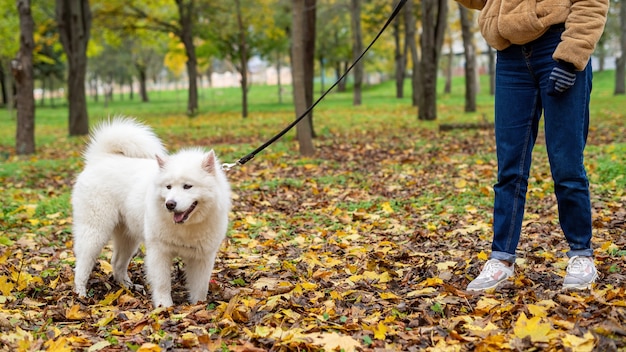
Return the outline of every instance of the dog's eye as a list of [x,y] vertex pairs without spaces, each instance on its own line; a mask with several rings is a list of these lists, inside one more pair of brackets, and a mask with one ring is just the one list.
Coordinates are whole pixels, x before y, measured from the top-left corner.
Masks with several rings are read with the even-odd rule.
[[182,187],[186,190],[187,190],[193,187],[191,186],[193,185],[186,184]]
[[171,185],[167,185],[166,187],[169,191],[172,187]]

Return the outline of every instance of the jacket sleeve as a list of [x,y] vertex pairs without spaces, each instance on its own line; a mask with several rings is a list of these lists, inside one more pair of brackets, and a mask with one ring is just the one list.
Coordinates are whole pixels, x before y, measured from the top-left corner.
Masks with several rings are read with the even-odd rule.
[[565,30],[562,35],[562,41],[557,47],[553,55],[554,60],[560,60],[572,63],[578,70],[584,70],[604,30],[608,12],[609,0],[572,0],[570,12],[565,23]]
[[485,5],[487,0],[455,0],[459,3],[465,7],[471,9],[482,10]]

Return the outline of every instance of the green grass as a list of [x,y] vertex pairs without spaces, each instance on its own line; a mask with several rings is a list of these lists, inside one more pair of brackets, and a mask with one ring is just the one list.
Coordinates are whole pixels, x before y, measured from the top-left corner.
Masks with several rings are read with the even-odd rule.
[[[106,107],[102,99],[97,103],[90,98],[88,107],[91,125],[112,115],[133,115],[151,124],[172,150],[197,143],[216,148],[224,161],[236,160],[246,154],[279,131],[294,119],[290,88],[286,87],[280,103],[276,86],[253,86],[249,94],[249,118],[241,118],[241,92],[239,88],[201,88],[200,93],[200,113],[195,119],[184,116],[187,96],[185,90],[149,92],[150,102],[145,103],[118,95]],[[417,121],[417,109],[411,106],[409,81],[405,87],[405,98],[395,98],[394,82],[390,81],[378,85],[366,86],[363,92],[363,104],[356,107],[352,105],[352,91],[341,92],[333,91],[315,109],[315,129],[322,140],[344,135],[360,136],[377,130],[383,139],[400,131],[436,130],[439,123],[455,123],[474,122],[493,119],[493,97],[488,94],[488,77],[481,76],[481,91],[478,96],[478,111],[474,113],[463,113],[464,86],[462,77],[454,77],[451,94],[440,94],[438,100],[438,121]],[[15,128],[15,111],[0,110],[0,177],[21,181],[27,186],[32,186],[40,179],[61,173],[72,174],[81,168],[80,155],[84,145],[85,137],[67,137],[67,106],[58,100],[55,106],[38,106],[36,112],[36,141],[38,154],[25,158],[14,158],[13,151]],[[590,140],[586,157],[591,166],[591,179],[603,184],[613,183],[618,187],[626,187],[624,160],[625,143],[619,136],[604,135],[607,141]],[[591,108],[592,128],[618,132],[623,130],[625,96],[612,96],[614,71],[596,72]],[[278,160],[295,152],[292,141],[295,135],[293,131],[261,154],[264,159]],[[429,139],[400,139],[398,142],[428,153],[436,153],[446,147],[442,143],[434,143]],[[350,175],[336,175],[320,182],[359,182]],[[474,159],[490,160],[494,155],[463,155],[469,164]],[[322,163],[322,159],[295,160],[296,165]],[[280,183],[275,180],[267,183],[270,188]],[[466,133],[454,131],[447,133],[453,141],[455,133]],[[541,143],[537,147],[537,153],[544,153]],[[319,94],[320,86],[314,90]],[[419,169],[425,165],[414,165]]]

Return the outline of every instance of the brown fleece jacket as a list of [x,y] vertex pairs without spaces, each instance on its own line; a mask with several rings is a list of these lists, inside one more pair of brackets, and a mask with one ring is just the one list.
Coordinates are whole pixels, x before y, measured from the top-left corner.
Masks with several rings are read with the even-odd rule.
[[609,4],[609,0],[456,0],[464,6],[473,9],[482,10],[479,16],[479,25],[483,36],[489,45],[498,50],[502,50],[513,44],[523,45],[541,37],[552,25],[565,23],[565,30],[562,35],[561,42],[557,47],[553,55],[554,60],[570,62],[579,70],[583,70],[586,66],[604,29]]

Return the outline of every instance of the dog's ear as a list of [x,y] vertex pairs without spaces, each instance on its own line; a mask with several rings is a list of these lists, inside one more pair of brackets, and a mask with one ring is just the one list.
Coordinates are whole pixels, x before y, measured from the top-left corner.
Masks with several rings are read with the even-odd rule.
[[215,174],[216,166],[217,162],[215,154],[213,150],[210,150],[205,157],[202,163],[202,168],[206,171],[211,174]]
[[161,158],[158,154],[155,154],[155,157],[159,166],[160,169],[163,169],[165,166],[165,160]]

